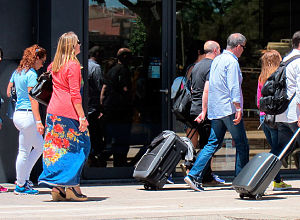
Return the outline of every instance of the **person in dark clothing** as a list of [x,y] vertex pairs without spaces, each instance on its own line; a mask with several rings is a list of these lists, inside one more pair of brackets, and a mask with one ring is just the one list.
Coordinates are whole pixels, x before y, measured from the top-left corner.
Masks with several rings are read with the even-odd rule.
[[[190,49],[188,50],[187,55],[186,67],[184,68],[186,75],[186,80],[187,78],[186,85],[190,90],[191,88],[191,74],[194,67],[196,63],[200,62],[203,58],[205,58],[204,44],[205,42],[201,40],[197,40],[190,45]],[[190,132],[192,130],[190,129],[195,130],[191,127],[188,127],[191,125],[189,125],[186,130],[186,135],[189,137],[193,144],[194,148],[200,147],[198,145],[198,143],[199,135],[197,131],[194,134],[194,131]],[[196,47],[194,46],[197,45]]]
[[132,56],[131,51],[127,48],[120,48],[117,54],[118,63],[109,70],[105,76],[103,86],[101,93],[101,103],[103,107],[103,120],[105,124],[105,132],[107,148],[111,148],[111,153],[112,151],[114,162],[113,160],[114,167],[128,166],[127,159],[127,154],[129,150],[129,146],[130,134],[133,110],[132,105],[132,93],[131,74],[128,65]]
[[89,50],[88,71],[89,94],[88,109],[89,113],[98,112],[98,117],[100,113],[99,108],[100,110],[100,94],[102,89],[103,81],[103,75],[101,67],[99,64],[100,56],[100,47],[98,46],[94,46]]
[[99,46],[94,46],[89,50],[88,71],[88,83],[89,87],[88,106],[88,116],[89,128],[91,144],[91,152],[89,156],[90,166],[101,166],[99,159],[99,154],[102,152],[105,145],[104,142],[104,135],[103,126],[99,119],[100,113],[100,94],[102,89],[103,81],[103,74],[100,64],[99,66],[101,51]]
[[[190,112],[190,122],[194,128],[198,127],[197,131],[200,136],[198,146],[202,149],[207,143],[210,133],[211,128],[210,126],[210,122],[207,118],[206,114],[207,110],[207,104],[208,84],[210,67],[213,60],[216,56],[220,54],[220,47],[218,43],[214,41],[207,41],[204,46],[205,57],[200,61],[194,65],[191,74],[191,86],[192,102]],[[203,174],[203,184],[208,185],[213,185],[222,184],[223,181],[213,174],[211,168],[210,164],[207,169]],[[200,127],[197,123],[201,123]],[[186,168],[192,168],[191,167]]]

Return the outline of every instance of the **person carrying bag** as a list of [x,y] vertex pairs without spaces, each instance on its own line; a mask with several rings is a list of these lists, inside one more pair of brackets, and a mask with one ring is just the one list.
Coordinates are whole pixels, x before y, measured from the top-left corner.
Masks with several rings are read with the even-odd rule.
[[[184,77],[179,77],[174,80],[172,87],[171,99],[173,100],[172,112],[173,112],[177,120],[180,121],[190,127],[192,127],[191,123],[189,121],[190,110],[192,101],[191,92],[189,88],[188,87],[188,81],[187,77],[188,71],[187,71]],[[180,83],[178,83],[179,81],[180,79]]]

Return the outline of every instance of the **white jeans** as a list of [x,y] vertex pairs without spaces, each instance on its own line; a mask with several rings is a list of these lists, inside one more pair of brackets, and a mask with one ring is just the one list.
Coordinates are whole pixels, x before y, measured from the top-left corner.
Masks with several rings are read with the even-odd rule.
[[33,115],[32,111],[16,111],[13,116],[13,121],[16,127],[19,131],[19,148],[16,162],[17,184],[22,187],[28,179],[29,181],[30,174],[32,169],[36,162],[39,158],[42,153],[43,149],[43,136],[38,133],[35,121]]

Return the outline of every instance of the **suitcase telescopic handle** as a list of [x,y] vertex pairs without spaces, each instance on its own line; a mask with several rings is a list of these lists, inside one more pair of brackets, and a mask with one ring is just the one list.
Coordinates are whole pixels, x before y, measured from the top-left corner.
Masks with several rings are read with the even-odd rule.
[[298,135],[300,131],[300,128],[298,128],[297,131],[296,131],[291,139],[285,147],[278,157],[279,160],[281,160],[287,151],[290,147],[291,145]]
[[[191,129],[190,130],[186,137],[188,137],[189,139],[193,139],[192,138],[196,132],[203,122],[202,120],[201,122],[197,124],[197,126]],[[191,137],[189,138],[189,136],[193,130],[194,128],[194,131]]]

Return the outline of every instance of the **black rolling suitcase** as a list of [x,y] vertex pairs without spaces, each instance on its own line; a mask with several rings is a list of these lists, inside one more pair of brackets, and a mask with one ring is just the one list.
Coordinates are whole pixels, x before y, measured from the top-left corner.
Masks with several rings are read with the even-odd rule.
[[245,197],[259,199],[263,196],[265,191],[269,185],[281,169],[282,162],[280,161],[290,147],[300,131],[299,127],[295,133],[292,138],[286,146],[278,157],[271,153],[262,153],[258,154],[251,159],[241,171],[234,180],[232,184],[237,193],[239,193],[241,200]]
[[165,184],[170,174],[175,170],[176,166],[181,159],[184,159],[188,149],[188,145],[186,143],[183,138],[181,138],[172,131],[166,130],[156,137],[151,143],[146,152],[139,161],[136,166],[133,175],[133,177],[140,181],[144,183],[144,189],[152,189],[154,190],[162,188]]

